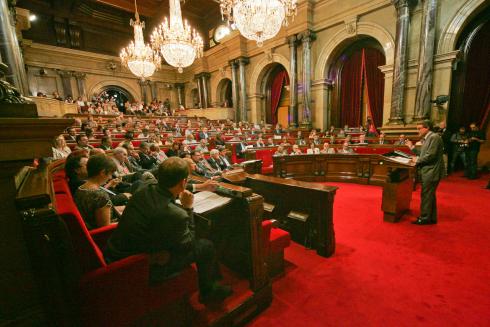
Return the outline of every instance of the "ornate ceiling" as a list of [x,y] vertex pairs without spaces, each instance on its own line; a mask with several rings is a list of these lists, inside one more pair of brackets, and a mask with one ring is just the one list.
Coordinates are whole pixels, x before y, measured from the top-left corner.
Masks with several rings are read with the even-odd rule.
[[[68,33],[74,25],[81,30],[80,44],[79,49],[117,55],[122,47],[129,43],[133,35],[133,30],[129,24],[130,19],[134,17],[134,0],[18,0],[17,6],[29,10],[38,16],[38,20],[31,25],[31,30],[25,32],[24,37],[40,43],[65,46],[59,42],[60,24],[64,24]],[[210,31],[221,23],[221,16],[218,0],[181,0],[182,4],[183,17],[202,35],[206,48],[208,44]],[[168,0],[137,0],[138,10],[142,19],[146,22],[145,37],[147,43],[154,28],[162,22],[164,17],[169,15]],[[98,43],[98,39],[104,41],[108,39],[112,40],[111,44]]]

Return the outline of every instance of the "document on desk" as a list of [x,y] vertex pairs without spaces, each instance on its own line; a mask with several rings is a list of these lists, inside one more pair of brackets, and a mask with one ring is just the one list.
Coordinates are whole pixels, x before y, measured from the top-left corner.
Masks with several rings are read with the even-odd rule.
[[215,193],[207,191],[202,191],[194,194],[194,212],[200,214],[207,212],[211,210],[222,206],[228,203],[233,199],[221,196]]
[[409,164],[412,160],[411,158],[399,157],[391,157],[390,159],[397,162],[404,164]]

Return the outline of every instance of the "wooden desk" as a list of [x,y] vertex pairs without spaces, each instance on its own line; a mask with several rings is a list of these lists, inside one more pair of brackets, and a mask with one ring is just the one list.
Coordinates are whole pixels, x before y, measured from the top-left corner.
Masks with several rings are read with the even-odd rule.
[[349,182],[363,184],[378,185],[383,187],[383,201],[384,221],[394,222],[398,221],[405,211],[409,210],[412,193],[415,170],[414,165],[407,165],[376,154],[320,154],[318,155],[303,155],[274,157],[274,176],[314,182],[324,182],[328,181]]
[[264,197],[264,217],[278,220],[282,228],[290,232],[293,240],[308,247],[316,249],[317,253],[322,256],[327,257],[331,256],[335,250],[335,235],[333,225],[333,204],[337,187],[321,185],[322,184],[304,182],[291,179],[287,180],[275,177],[256,174],[251,175],[247,175],[244,185]]
[[[220,193],[233,199],[224,211],[212,211],[204,214],[201,221],[202,233],[206,232],[207,224],[210,238],[216,241],[216,248],[221,251],[221,262],[248,279],[250,293],[239,300],[233,308],[223,311],[214,321],[215,325],[224,326],[242,325],[268,306],[272,299],[272,290],[264,257],[264,247],[262,233],[263,198],[248,188],[224,183],[220,183]],[[26,242],[34,260],[33,266],[43,295],[43,300],[49,308],[50,322],[63,321],[65,325],[70,325],[79,320],[72,296],[63,287],[78,277],[75,273],[67,273],[66,260],[64,249],[69,248],[69,238],[59,217],[53,209],[54,198],[53,183],[46,169],[28,169],[23,176],[23,181],[17,195],[16,202],[18,210],[22,213],[23,221],[26,232]],[[56,163],[49,166],[50,170],[60,169]],[[227,235],[219,235],[219,231],[226,231]],[[199,180],[199,177],[192,177]]]

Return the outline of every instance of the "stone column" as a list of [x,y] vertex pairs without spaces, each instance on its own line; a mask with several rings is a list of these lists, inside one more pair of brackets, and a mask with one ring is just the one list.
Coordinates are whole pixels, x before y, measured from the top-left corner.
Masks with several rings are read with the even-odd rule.
[[290,53],[290,95],[289,118],[289,125],[297,129],[299,120],[298,115],[298,96],[297,59],[297,42],[298,40],[296,34],[288,38]]
[[204,108],[203,101],[202,82],[202,78],[201,80],[200,75],[195,75],[195,79],[197,80],[197,84],[199,100],[199,106],[200,108]]
[[303,50],[303,89],[304,105],[302,121],[301,126],[310,129],[312,124],[311,119],[311,42],[316,39],[315,33],[310,30],[306,30],[305,32],[301,33],[301,38]]
[[148,103],[147,94],[146,86],[147,86],[149,81],[143,80],[138,80],[138,84],[140,85],[141,99],[142,102],[147,103]]
[[332,93],[334,85],[334,81],[329,79],[326,82],[327,93],[326,100],[327,105],[326,106],[327,113],[325,114],[326,116],[324,122],[324,130],[328,130],[332,124]]
[[177,91],[178,105],[181,105],[185,106],[185,95],[184,97],[185,91],[184,93],[185,88],[185,84],[183,83],[177,83],[176,82],[175,87]]
[[65,98],[69,95],[73,97],[73,91],[71,85],[71,79],[74,73],[70,71],[58,70],[57,71],[58,74],[61,78],[63,90],[63,97]]
[[239,68],[240,88],[240,105],[241,103],[240,109],[241,113],[240,120],[244,121],[248,121],[247,108],[247,102],[246,81],[246,75],[245,66],[249,63],[249,59],[245,57],[240,57],[238,60],[239,64]]
[[413,119],[415,122],[430,118],[432,90],[433,68],[435,44],[437,5],[437,0],[425,0],[424,7],[423,25],[422,32],[420,39],[420,46],[418,68],[418,73],[416,94],[415,103],[415,111]]
[[396,39],[395,52],[394,71],[392,91],[391,111],[390,114],[389,124],[396,125],[405,124],[403,113],[405,98],[405,88],[407,76],[408,33],[410,21],[410,0],[391,0],[393,4],[396,8],[397,14]]
[[238,84],[239,86],[238,79],[238,62],[235,60],[231,60],[230,63],[232,75],[232,94],[233,108],[235,111],[235,121],[239,121],[240,117],[239,102],[239,98],[238,93],[239,95]]
[[150,100],[157,99],[158,99],[158,86],[157,81],[148,81],[148,83],[150,87],[152,99]]
[[208,108],[209,106],[210,99],[209,98],[209,82],[210,74],[208,73],[202,73],[201,76],[203,92],[203,104],[204,102],[203,108]]
[[5,77],[6,77],[7,81],[17,88],[22,95],[29,95],[27,76],[25,69],[24,61],[16,34],[15,23],[10,11],[7,0],[0,0],[0,60],[8,66],[8,71]]
[[77,83],[78,95],[84,99],[87,99],[86,88],[85,82],[86,78],[86,73],[76,72],[74,72],[73,75],[75,78]]

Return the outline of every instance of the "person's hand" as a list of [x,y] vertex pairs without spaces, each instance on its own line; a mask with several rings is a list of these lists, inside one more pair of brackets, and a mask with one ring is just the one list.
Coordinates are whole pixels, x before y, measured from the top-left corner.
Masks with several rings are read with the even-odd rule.
[[180,192],[179,198],[181,203],[184,208],[188,209],[192,209],[194,200],[194,195],[190,192],[186,190],[181,193]]
[[412,141],[411,141],[408,139],[406,139],[405,142],[405,144],[409,149],[413,149],[414,145],[413,145]]
[[128,198],[126,199],[130,199],[132,196],[132,194],[130,193],[122,193]]
[[112,188],[118,185],[122,180],[119,178],[115,178],[111,180],[104,186],[107,188]]
[[218,186],[218,182],[214,181],[216,180],[209,179],[211,180],[207,180],[205,183],[199,184],[201,185],[200,188],[202,191],[208,191],[212,192],[216,191],[216,190]]
[[411,159],[412,163],[416,164],[417,163],[417,159],[419,159],[415,156],[414,155]]

